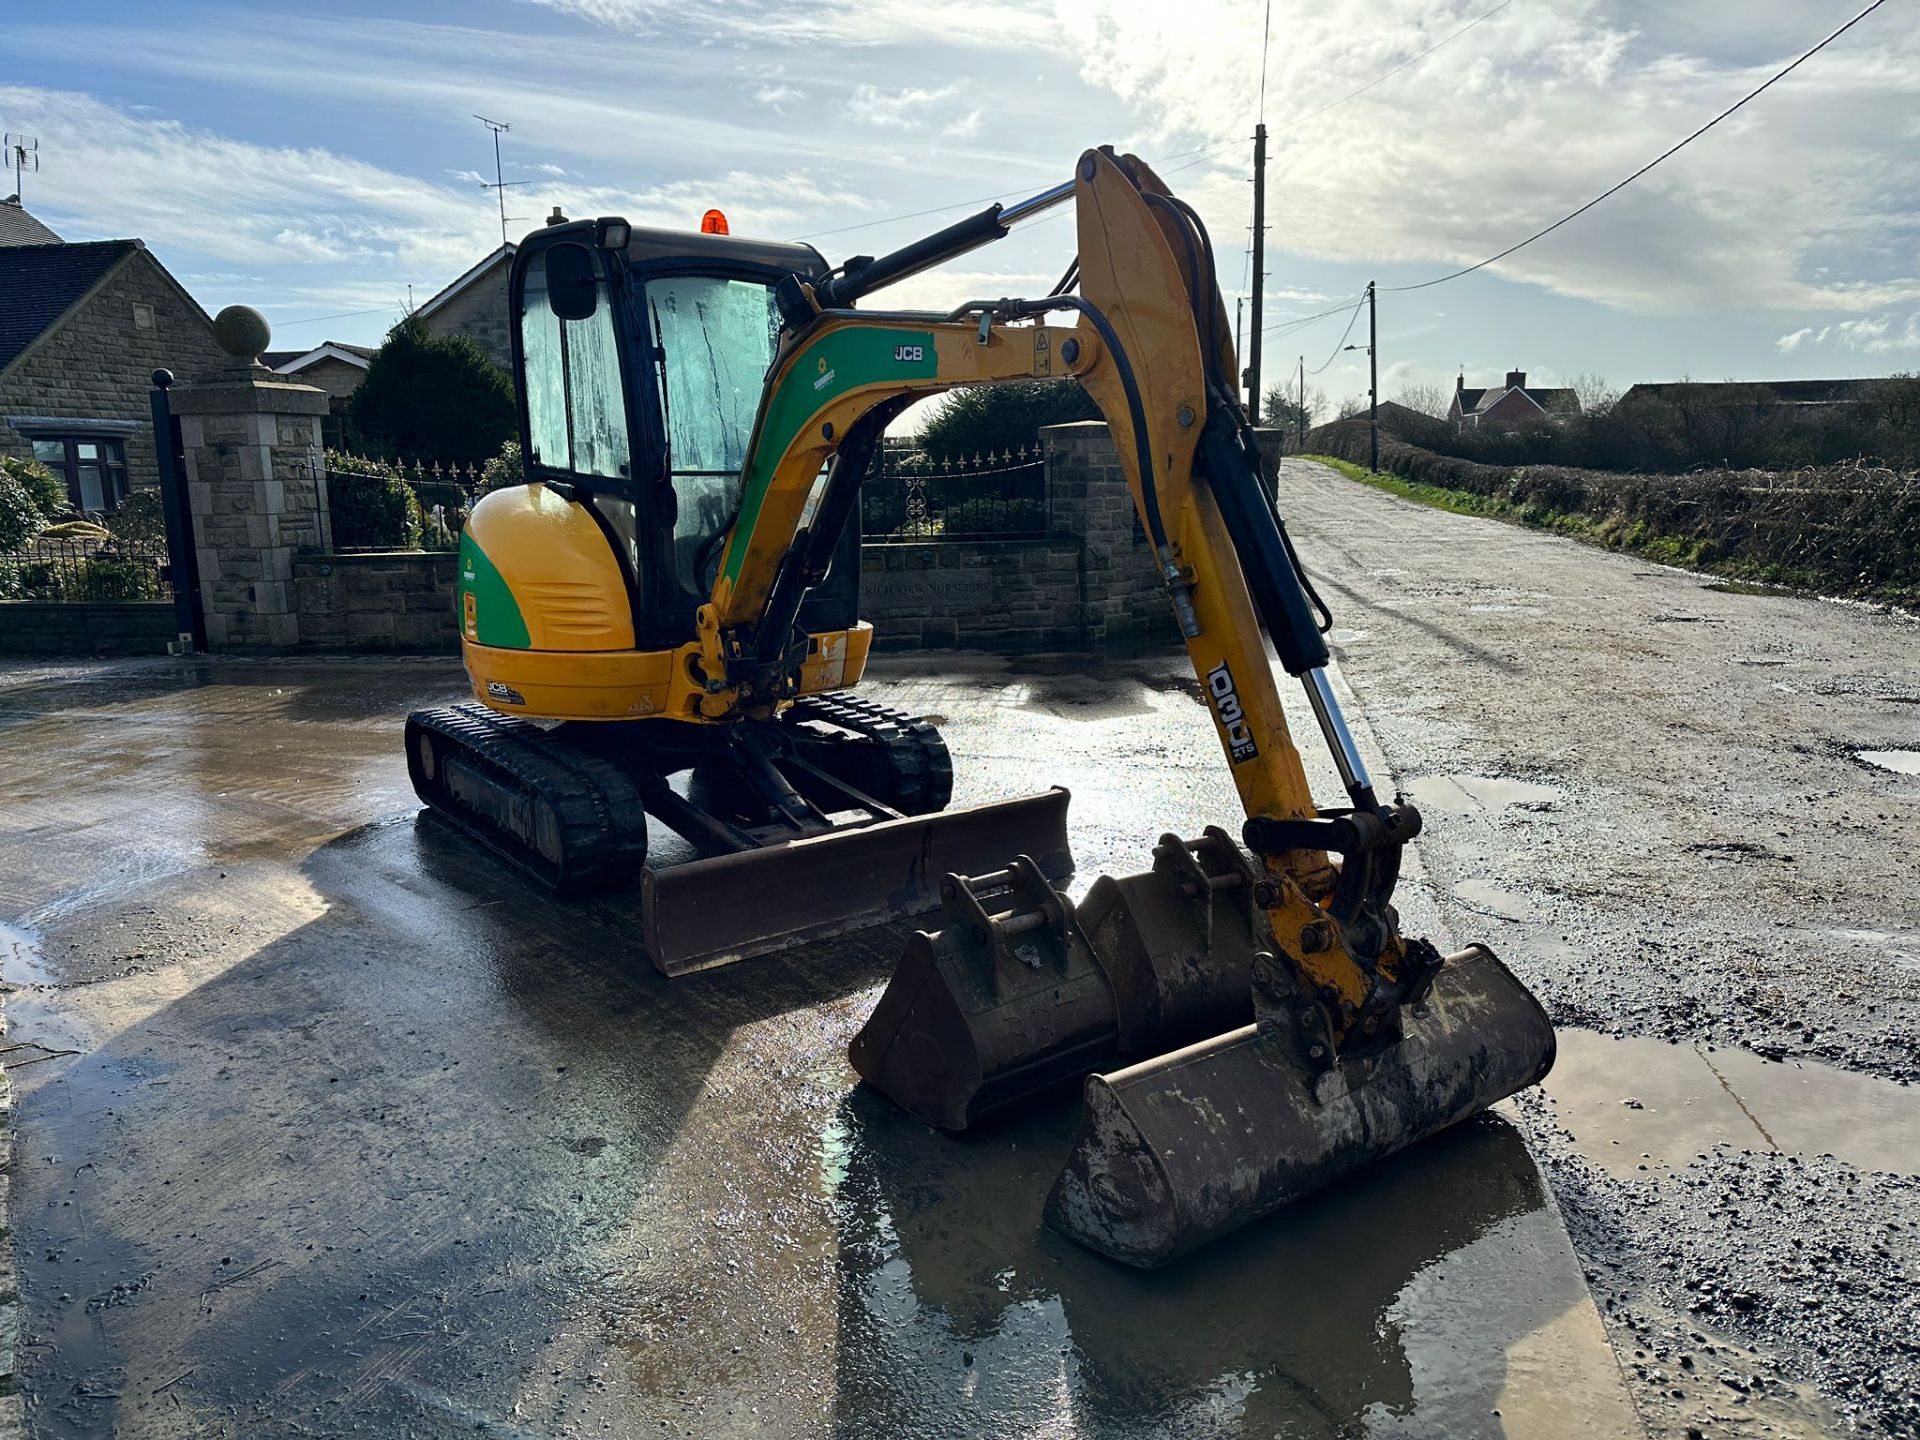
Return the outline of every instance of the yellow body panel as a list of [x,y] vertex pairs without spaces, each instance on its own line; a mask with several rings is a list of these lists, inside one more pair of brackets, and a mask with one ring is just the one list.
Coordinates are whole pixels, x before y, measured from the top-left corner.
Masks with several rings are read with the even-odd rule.
[[[691,643],[674,650],[589,652],[509,649],[463,640],[463,657],[475,699],[503,713],[559,720],[628,720],[667,716],[697,723],[723,723],[702,713],[707,694],[691,663],[700,651]],[[813,634],[800,673],[799,694],[816,694],[852,686],[862,678],[873,638],[872,626],[862,621],[849,630]]]
[[[494,491],[478,501],[467,523],[467,534],[508,583],[528,632],[528,648],[537,651],[632,651],[635,638],[625,578],[606,536],[587,509],[536,483]],[[473,617],[462,615],[463,637],[477,641]]]

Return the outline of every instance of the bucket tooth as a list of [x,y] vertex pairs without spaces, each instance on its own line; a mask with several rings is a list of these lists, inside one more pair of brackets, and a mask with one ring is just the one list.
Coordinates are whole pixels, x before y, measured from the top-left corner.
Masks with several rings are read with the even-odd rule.
[[920,915],[939,906],[941,877],[952,872],[973,873],[1001,864],[1009,854],[1030,855],[1036,874],[1062,879],[1073,870],[1066,820],[1070,792],[1058,787],[1043,793],[994,803],[849,827],[779,844],[646,871],[642,882],[643,942],[655,967],[669,977],[722,965],[879,924]]
[[1484,945],[1447,957],[1420,1014],[1409,1014],[1399,1041],[1318,1072],[1303,1064],[1291,1005],[1264,1006],[1255,1024],[1086,1082],[1084,1120],[1065,1169],[1047,1198],[1046,1224],[1083,1245],[1128,1264],[1149,1269],[1272,1212],[1342,1176],[1466,1118],[1544,1077],[1553,1062],[1554,1030],[1536,999]]
[[1117,1007],[1117,1055],[1143,1057],[1247,1023],[1254,1016],[1248,983],[1254,954],[1272,948],[1265,914],[1253,901],[1255,870],[1234,840],[1219,827],[1207,827],[1200,838],[1189,842],[1170,832],[1159,838],[1151,871],[1118,879],[1100,877],[1077,908],[1081,925],[1111,980]]
[[915,1116],[941,1129],[962,1131],[991,1111],[1051,1084],[1083,1075],[1112,1053],[1115,1007],[1108,982],[1067,901],[1028,856],[1020,854],[1005,870],[976,875],[948,874],[939,890],[946,923],[936,933],[916,932],[875,1010],[849,1047],[849,1060],[861,1077]]
[[[1144,1056],[1248,1022],[1254,1014],[1248,979],[1254,954],[1265,944],[1265,919],[1252,898],[1253,868],[1230,836],[1215,827],[1191,843],[1171,834],[1161,837],[1152,871],[1119,879],[1100,877],[1077,908],[1012,869],[997,877],[955,878],[941,931],[912,936],[888,988],[850,1048],[851,1063],[864,1079],[913,1114],[940,1128],[958,1130],[1043,1089],[1133,1056]],[[1009,905],[1031,930],[994,929],[988,910]]]

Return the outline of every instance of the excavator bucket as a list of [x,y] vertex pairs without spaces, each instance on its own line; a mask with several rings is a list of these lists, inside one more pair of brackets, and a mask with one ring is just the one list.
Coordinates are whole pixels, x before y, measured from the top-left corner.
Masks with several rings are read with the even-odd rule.
[[1255,1024],[1115,1072],[1087,1077],[1082,1128],[1045,1207],[1047,1225],[1096,1251],[1140,1268],[1155,1267],[1483,1109],[1545,1077],[1555,1053],[1554,1031],[1536,999],[1484,945],[1447,957],[1422,1008],[1407,1016],[1400,1039],[1322,1070],[1309,1062],[1292,1006],[1270,965],[1255,965]]
[[1250,966],[1266,935],[1265,918],[1251,898],[1255,878],[1249,861],[1226,833],[1211,826],[1198,841],[1162,835],[1152,871],[1120,879],[1100,877],[1077,908],[1048,883],[1043,866],[1023,856],[1006,869],[983,875],[948,874],[940,890],[945,922],[939,931],[914,934],[874,1012],[849,1047],[850,1062],[865,1081],[930,1125],[955,1132],[1042,1090],[1131,1057],[1144,1057],[1251,1020]]
[[941,878],[953,872],[973,873],[1004,864],[1008,855],[1028,854],[1040,875],[1062,879],[1074,868],[1067,832],[1068,791],[1057,787],[1044,793],[993,803],[853,826],[770,846],[644,871],[642,895],[643,943],[655,967],[671,977],[922,914],[940,905]]

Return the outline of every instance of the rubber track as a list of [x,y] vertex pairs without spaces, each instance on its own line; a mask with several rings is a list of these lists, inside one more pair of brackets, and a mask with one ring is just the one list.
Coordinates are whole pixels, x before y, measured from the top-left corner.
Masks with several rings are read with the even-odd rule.
[[944,809],[951,799],[953,776],[951,758],[941,733],[927,720],[840,691],[798,698],[781,717],[784,723],[822,722],[881,744],[886,753],[893,793],[874,797],[909,814],[926,814]]
[[[503,716],[479,704],[463,704],[415,712],[408,721],[408,764],[417,794],[433,810],[549,888],[563,894],[630,881],[639,877],[646,855],[646,821],[640,794],[622,767],[514,717]],[[436,736],[437,775],[451,753],[483,772],[508,795],[544,798],[560,822],[562,861],[557,865],[529,845],[468,808],[421,772],[415,736],[421,729]]]

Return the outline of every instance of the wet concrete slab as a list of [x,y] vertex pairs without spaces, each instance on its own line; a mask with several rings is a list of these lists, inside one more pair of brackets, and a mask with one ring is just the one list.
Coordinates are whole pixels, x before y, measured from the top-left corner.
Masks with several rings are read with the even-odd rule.
[[1555,1102],[1557,1119],[1570,1131],[1583,1154],[1625,1179],[1652,1166],[1684,1166],[1717,1146],[1806,1157],[1832,1157],[1860,1170],[1920,1176],[1920,1093],[1912,1087],[1807,1061],[1771,1061],[1744,1051],[1636,1037],[1612,1037],[1563,1026],[1556,1066],[1541,1088]]
[[[1041,1229],[1038,1216],[1077,1115],[1071,1095],[965,1141],[930,1132],[856,1086],[843,1053],[897,956],[900,934],[876,934],[668,983],[641,956],[630,896],[556,903],[414,810],[396,740],[404,710],[457,693],[457,670],[429,665],[165,664],[44,670],[0,687],[0,783],[16,801],[0,818],[3,974],[18,1095],[13,1237],[26,1301],[25,1377],[40,1435],[583,1434],[1537,1435],[1638,1433],[1617,1369],[1550,1194],[1512,1123],[1489,1115],[1161,1273],[1113,1268]],[[1074,788],[1080,888],[1101,868],[1143,868],[1152,838],[1234,813],[1205,715],[1177,658],[1101,672],[947,659],[886,664],[869,694],[945,717],[969,800],[1059,780]]]

